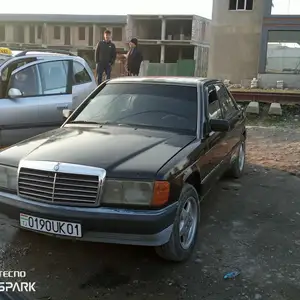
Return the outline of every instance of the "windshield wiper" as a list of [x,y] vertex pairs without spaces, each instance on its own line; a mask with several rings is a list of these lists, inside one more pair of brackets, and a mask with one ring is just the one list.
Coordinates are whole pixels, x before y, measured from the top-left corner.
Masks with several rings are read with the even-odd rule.
[[102,125],[104,124],[92,121],[72,121],[67,123],[71,124],[69,123],[76,124],[93,124],[98,125]]

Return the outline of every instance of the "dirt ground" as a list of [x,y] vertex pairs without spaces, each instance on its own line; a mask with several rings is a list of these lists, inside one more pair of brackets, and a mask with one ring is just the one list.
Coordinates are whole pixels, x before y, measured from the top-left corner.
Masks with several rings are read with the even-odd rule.
[[[245,299],[299,300],[300,290],[300,177],[300,130],[286,128],[264,127],[253,127],[248,129],[247,157],[248,163],[244,177],[240,180],[232,181],[221,181],[202,206],[202,217],[198,240],[194,255],[188,262],[181,264],[169,264],[157,258],[152,249],[148,248],[73,242],[52,238],[28,232],[20,232],[7,226],[4,219],[0,219],[1,240],[1,270],[27,270],[27,280],[37,281],[37,293],[28,295],[33,299],[66,300],[107,299],[112,300],[172,299],[241,300]],[[240,274],[235,280],[223,280],[224,273],[239,270]]]

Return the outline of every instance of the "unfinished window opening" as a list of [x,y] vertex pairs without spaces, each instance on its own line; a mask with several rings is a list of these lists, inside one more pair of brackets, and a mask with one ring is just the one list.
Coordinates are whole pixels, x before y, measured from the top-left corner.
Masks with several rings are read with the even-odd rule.
[[36,43],[35,42],[35,27],[34,25],[30,25],[29,36],[29,42],[32,44]]
[[151,63],[160,63],[161,47],[157,45],[139,45],[139,48],[143,56],[144,61],[148,61]]
[[229,0],[229,10],[252,10],[253,8],[253,0]]
[[141,39],[160,40],[161,40],[161,31],[162,21],[160,20],[135,20],[135,26],[137,34],[137,38]]
[[191,40],[192,28],[192,20],[167,20],[166,23],[166,39],[169,40]]
[[80,41],[84,41],[85,39],[85,27],[79,27],[78,29],[78,33],[79,39]]
[[22,25],[15,25],[14,28],[14,41],[20,43],[24,43],[24,26]]
[[5,37],[6,39],[5,34],[5,25],[0,25],[0,41],[5,41]]
[[300,47],[299,40],[300,30],[273,30],[268,32],[268,36],[267,57],[265,69],[265,73],[284,74],[300,74]]
[[112,31],[112,37],[114,41],[122,41],[122,27],[114,27]]
[[42,33],[43,29],[41,25],[40,24],[37,28],[37,39],[42,39]]
[[60,40],[61,36],[61,27],[59,26],[54,26],[54,39],[56,40]]
[[64,27],[64,44],[66,45],[70,45],[71,43],[71,28],[69,26],[65,26],[67,27]]
[[177,46],[174,45],[170,46],[166,46],[165,49],[165,57],[164,62],[167,63],[177,63],[179,59],[180,60],[194,60],[194,46]]
[[93,27],[91,26],[89,26],[89,31],[88,40],[88,44],[89,46],[93,46]]

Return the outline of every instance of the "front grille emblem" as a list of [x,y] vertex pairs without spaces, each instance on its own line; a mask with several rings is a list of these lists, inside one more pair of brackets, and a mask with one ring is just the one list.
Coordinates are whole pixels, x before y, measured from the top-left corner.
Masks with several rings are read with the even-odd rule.
[[57,163],[54,167],[54,171],[58,172],[57,171],[59,170],[60,164],[61,163]]

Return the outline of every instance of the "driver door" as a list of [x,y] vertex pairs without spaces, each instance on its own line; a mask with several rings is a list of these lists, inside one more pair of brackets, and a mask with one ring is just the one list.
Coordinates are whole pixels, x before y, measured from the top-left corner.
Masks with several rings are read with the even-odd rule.
[[[0,148],[7,147],[20,141],[28,138],[38,133],[36,125],[38,122],[38,98],[33,95],[24,95],[12,97],[8,96],[8,90],[16,85],[15,76],[22,73],[30,64],[16,69],[12,73],[8,83],[7,91],[4,95],[4,97],[0,99]],[[39,84],[40,84],[36,69],[32,68],[27,74],[31,74],[31,79],[27,78],[28,84],[30,80],[32,84],[32,89],[36,89],[36,94],[38,94]],[[22,83],[26,85],[26,82]]]
[[[1,125],[0,130],[1,146],[3,147],[11,145],[28,138],[58,127],[64,122],[62,111],[64,109],[71,109],[72,105],[72,60],[60,59],[50,60],[43,60],[30,63],[13,71],[10,78],[7,90],[7,96],[1,100],[0,119]],[[11,89],[20,94],[19,96],[9,96]]]

